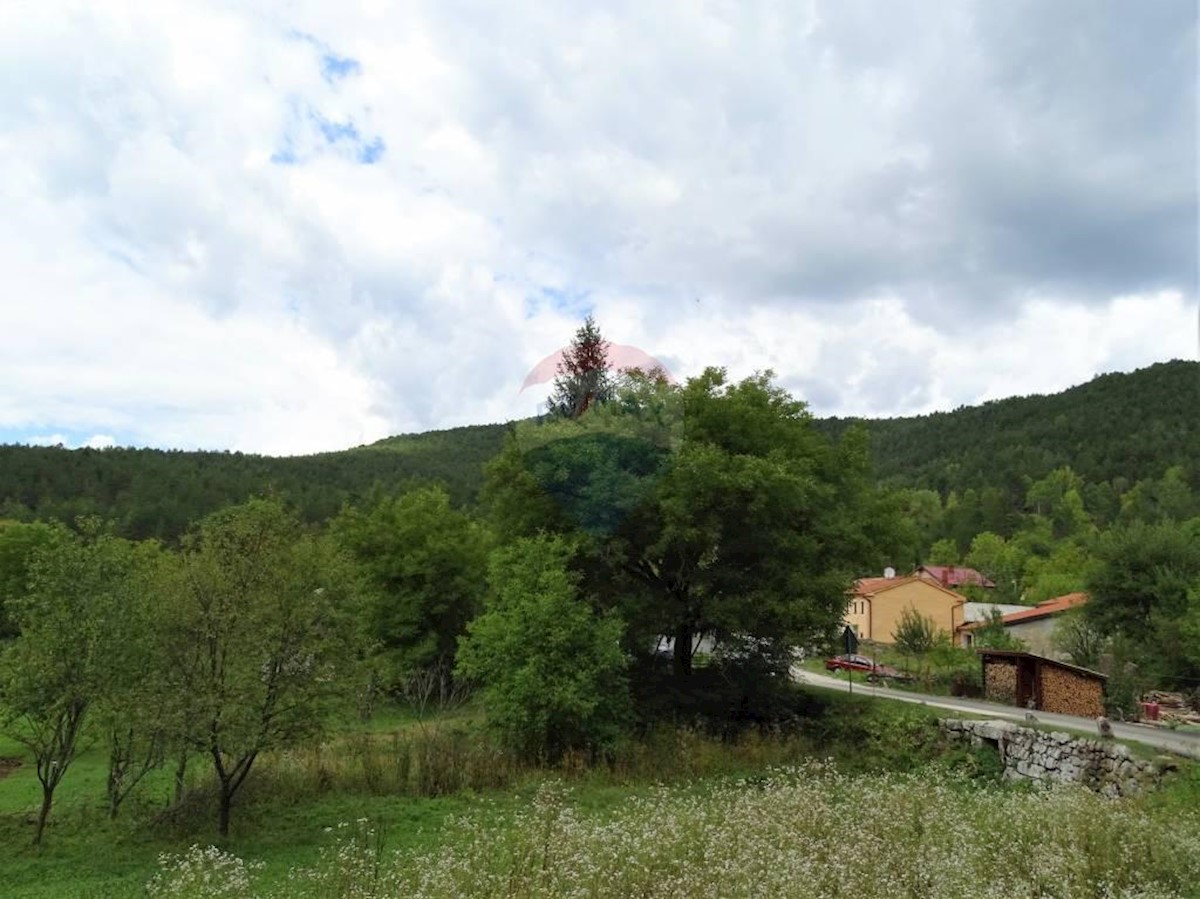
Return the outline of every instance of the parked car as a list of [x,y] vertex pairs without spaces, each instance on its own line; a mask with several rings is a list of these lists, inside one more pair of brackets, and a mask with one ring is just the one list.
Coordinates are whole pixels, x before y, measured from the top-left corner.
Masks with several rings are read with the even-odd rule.
[[875,660],[859,655],[842,654],[825,660],[825,669],[832,671],[844,670],[873,673],[876,668]]
[[894,667],[877,663],[872,659],[864,656],[852,654],[843,654],[825,660],[825,668],[830,671],[854,671],[864,673],[871,679],[891,679],[900,681],[911,680],[909,676],[904,674]]

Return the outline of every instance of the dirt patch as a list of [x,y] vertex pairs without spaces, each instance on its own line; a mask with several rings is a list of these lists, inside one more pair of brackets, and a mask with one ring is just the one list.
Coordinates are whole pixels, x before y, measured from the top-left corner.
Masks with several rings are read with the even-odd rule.
[[22,764],[22,760],[17,758],[10,758],[0,757],[0,780],[17,770]]

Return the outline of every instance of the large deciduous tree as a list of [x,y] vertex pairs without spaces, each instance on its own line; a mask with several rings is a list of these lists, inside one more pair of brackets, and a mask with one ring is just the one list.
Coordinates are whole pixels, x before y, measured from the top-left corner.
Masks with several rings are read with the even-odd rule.
[[693,648],[702,634],[724,641],[756,638],[781,650],[789,644],[811,645],[827,638],[844,612],[845,586],[856,572],[878,568],[895,553],[895,509],[868,485],[869,466],[864,433],[852,430],[835,446],[816,431],[804,404],[771,383],[769,373],[731,384],[721,370],[710,369],[681,388],[683,440],[660,477],[651,498],[623,531],[618,549],[627,571],[643,589],[637,605],[643,624],[672,637],[676,674],[691,673]]
[[132,547],[122,605],[116,618],[108,623],[115,650],[106,669],[106,677],[94,711],[94,719],[108,753],[107,799],[110,817],[115,818],[124,800],[150,772],[160,767],[180,730],[179,705],[167,673],[169,663],[161,637],[160,604],[168,587],[175,557],[154,541],[144,541]]
[[[789,644],[821,642],[842,617],[845,586],[854,574],[880,567],[894,556],[897,508],[869,486],[865,434],[854,429],[835,445],[817,432],[805,407],[763,375],[730,384],[723,371],[711,369],[680,388],[651,377],[631,376],[614,401],[573,421],[520,429],[503,468],[509,483],[498,483],[494,467],[488,493],[494,510],[544,508],[543,528],[587,535],[590,582],[605,602],[620,609],[629,626],[628,646],[645,652],[660,634],[673,638],[674,668],[680,676],[691,673],[693,649],[703,635],[734,643],[757,637],[756,644],[782,650]],[[521,520],[528,533],[537,521]]]
[[1170,522],[1152,525],[1137,522],[1105,533],[1095,542],[1096,563],[1087,582],[1090,600],[1084,608],[1088,617],[1105,636],[1122,636],[1141,648],[1149,670],[1185,685],[1200,675],[1200,656],[1190,638],[1190,626],[1197,616],[1196,604],[1200,597],[1200,520],[1180,525]]

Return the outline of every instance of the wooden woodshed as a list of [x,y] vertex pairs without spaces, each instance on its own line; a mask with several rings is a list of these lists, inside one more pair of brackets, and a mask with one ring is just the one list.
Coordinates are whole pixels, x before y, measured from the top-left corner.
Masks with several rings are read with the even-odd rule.
[[981,650],[984,692],[988,700],[1024,708],[1092,718],[1104,715],[1104,692],[1106,675],[1053,659],[1025,652],[1001,650]]

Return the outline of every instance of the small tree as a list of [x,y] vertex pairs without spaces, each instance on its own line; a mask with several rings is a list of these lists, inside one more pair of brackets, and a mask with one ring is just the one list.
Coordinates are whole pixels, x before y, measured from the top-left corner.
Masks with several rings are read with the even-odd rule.
[[893,636],[896,647],[905,656],[918,658],[923,661],[925,656],[934,648],[938,641],[938,630],[932,620],[916,611],[914,607],[910,606],[902,611],[901,617]]
[[554,383],[554,391],[549,400],[551,411],[566,417],[577,418],[594,405],[609,401],[613,397],[615,385],[608,368],[608,350],[610,345],[603,337],[593,318],[590,314],[578,330],[570,346],[564,350]]
[[110,686],[112,666],[122,651],[117,632],[130,584],[128,574],[132,561],[130,544],[104,533],[96,521],[84,521],[82,535],[55,540],[30,560],[28,593],[14,604],[20,635],[4,654],[0,666],[0,694],[6,731],[32,753],[43,792],[33,842],[40,845],[56,791],[81,749],[85,723],[92,709]]
[[346,508],[332,525],[336,540],[357,559],[369,586],[364,624],[371,639],[383,656],[384,686],[394,689],[406,683],[415,675],[433,671],[446,676],[437,691],[449,691],[457,638],[465,632],[466,623],[479,612],[486,583],[486,535],[482,527],[454,508],[445,489],[439,485],[412,490],[400,496],[379,498],[364,509]]
[[998,609],[994,607],[988,610],[983,626],[974,631],[972,644],[975,648],[1003,650],[1022,650],[1026,648],[1024,642],[1010,634],[1003,623],[1003,613]]
[[1055,647],[1068,655],[1073,663],[1082,667],[1094,669],[1098,667],[1107,642],[1103,634],[1081,609],[1077,608],[1069,611],[1059,617],[1053,637]]
[[935,565],[958,565],[960,558],[959,550],[956,542],[950,537],[940,539],[933,543],[927,555],[928,564]]
[[110,818],[116,818],[122,803],[147,774],[163,765],[171,739],[178,731],[177,700],[164,673],[167,666],[157,616],[167,575],[174,558],[155,543],[145,542],[134,547],[128,572],[129,586],[116,619],[111,624],[114,644],[119,647],[109,662],[108,676],[96,702],[95,718],[108,750],[109,768],[106,786]]
[[0,640],[17,636],[19,630],[16,619],[17,606],[28,592],[31,565],[38,553],[69,538],[69,533],[62,525],[39,522],[25,523],[10,521],[0,521]]
[[620,648],[623,624],[614,613],[599,615],[577,595],[577,577],[567,569],[572,550],[563,538],[542,536],[520,541],[493,554],[489,570],[490,592],[483,614],[470,624],[458,654],[458,672],[483,683],[488,721],[506,744],[528,757],[554,759],[571,749],[603,750],[614,742],[628,713],[627,661]]
[[328,703],[347,686],[341,674],[352,663],[355,608],[351,604],[354,579],[332,542],[307,533],[295,516],[277,501],[260,499],[210,515],[186,540],[177,590],[171,609],[169,641],[178,667],[181,704],[192,710],[193,725],[188,735],[194,746],[210,756],[218,785],[220,836],[228,837],[233,800],[261,752],[290,745],[321,732]]

